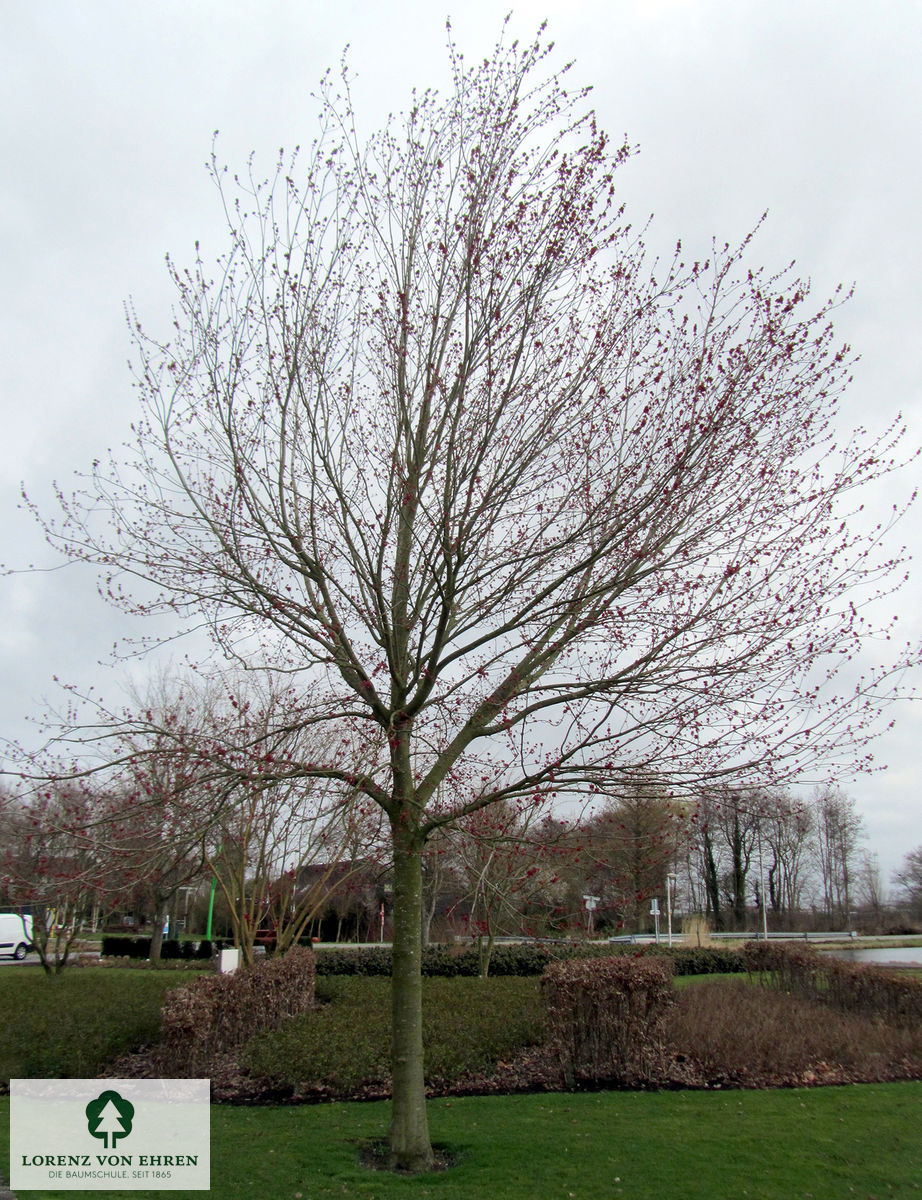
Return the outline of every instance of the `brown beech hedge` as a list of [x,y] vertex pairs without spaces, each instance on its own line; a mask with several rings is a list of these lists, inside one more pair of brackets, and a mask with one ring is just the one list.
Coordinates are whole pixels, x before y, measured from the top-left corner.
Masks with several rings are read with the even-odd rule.
[[541,978],[546,1011],[549,1046],[565,1087],[637,1083],[659,1073],[665,1061],[664,1018],[674,1003],[671,959],[615,956],[606,958],[563,961],[549,965]]
[[158,1067],[166,1074],[182,1077],[194,1077],[207,1072],[215,1055],[234,1050],[256,1034],[275,1028],[286,1018],[299,1015],[314,1006],[315,962],[313,952],[296,946],[281,957],[263,960],[229,974],[203,976],[166,994],[162,1011],[162,1038],[156,1054]]

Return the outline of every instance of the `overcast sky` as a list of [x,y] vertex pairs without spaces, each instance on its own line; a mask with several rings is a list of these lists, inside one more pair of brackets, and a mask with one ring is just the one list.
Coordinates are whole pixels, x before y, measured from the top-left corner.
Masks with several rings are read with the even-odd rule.
[[[59,570],[30,518],[18,508],[20,482],[47,507],[52,479],[63,483],[122,438],[136,413],[122,304],[132,296],[148,328],[166,328],[171,300],[163,254],[187,262],[197,239],[211,258],[227,247],[219,205],[203,167],[216,128],[225,160],[241,166],[252,149],[268,169],[279,148],[311,141],[317,109],[310,92],[349,43],[359,115],[367,129],[406,104],[410,86],[446,86],[445,12],[433,3],[293,0],[52,0],[4,7],[0,45],[2,262],[0,389],[3,421],[1,563],[20,568],[34,562],[46,571],[0,577],[0,736],[37,740],[27,723],[55,693],[52,676],[114,692],[113,674],[99,666],[126,622],[96,596],[93,574],[80,566]],[[574,58],[577,81],[592,84],[600,123],[617,139],[624,135],[642,151],[619,175],[622,194],[636,223],[654,214],[653,243],[708,250],[711,239],[737,241],[769,210],[756,253],[769,266],[797,263],[823,296],[840,282],[856,284],[856,297],[840,314],[837,327],[862,357],[843,412],[843,421],[879,429],[903,411],[912,445],[922,443],[920,348],[922,337],[922,5],[913,0],[524,0],[513,9],[512,30],[527,38],[546,17],[561,62]],[[888,771],[849,783],[886,873],[922,840],[922,811],[918,791],[922,712],[906,703],[875,752]],[[507,5],[468,0],[451,16],[457,42],[468,60],[490,52]],[[899,602],[905,639],[921,636],[922,589],[916,577]],[[922,515],[914,511],[898,534],[922,560]],[[908,471],[894,485],[896,499],[918,480]]]

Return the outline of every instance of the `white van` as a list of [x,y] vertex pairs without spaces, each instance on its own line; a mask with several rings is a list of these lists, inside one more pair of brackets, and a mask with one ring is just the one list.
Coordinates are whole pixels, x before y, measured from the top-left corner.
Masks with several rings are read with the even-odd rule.
[[21,915],[17,913],[0,913],[0,956],[11,956],[18,961],[24,959],[32,944],[32,915]]

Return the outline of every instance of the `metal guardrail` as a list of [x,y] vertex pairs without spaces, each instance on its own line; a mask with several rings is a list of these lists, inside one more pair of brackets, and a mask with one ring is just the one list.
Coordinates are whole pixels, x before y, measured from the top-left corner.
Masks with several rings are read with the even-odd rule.
[[[824,942],[847,941],[858,937],[857,931],[847,931],[825,932],[821,931],[787,932],[769,932],[767,936],[768,940],[818,941]],[[713,932],[709,935],[711,939],[720,940],[765,940],[766,935],[761,931],[753,932]]]
[[[772,932],[767,933],[768,940],[835,942],[841,941],[848,942],[858,937],[857,931],[846,931],[826,932],[820,931],[798,932]],[[753,931],[721,932],[711,932],[707,935],[710,941],[755,941],[764,940],[766,936],[761,930]],[[607,942],[615,944],[662,944],[667,941],[667,935],[661,931],[658,939],[652,934],[631,934],[609,937]],[[688,944],[685,934],[673,932],[671,944],[680,946]]]

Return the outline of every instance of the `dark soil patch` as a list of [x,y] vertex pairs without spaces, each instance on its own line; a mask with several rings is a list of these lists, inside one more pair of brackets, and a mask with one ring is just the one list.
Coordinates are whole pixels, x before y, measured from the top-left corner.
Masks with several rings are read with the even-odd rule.
[[[362,1146],[358,1157],[360,1164],[368,1169],[386,1171],[397,1174],[413,1175],[418,1173],[392,1169],[389,1163],[390,1150],[387,1141],[383,1139],[376,1139],[366,1143]],[[456,1165],[460,1160],[460,1156],[449,1147],[442,1144],[432,1144],[433,1162],[429,1170],[435,1172],[447,1170]]]

